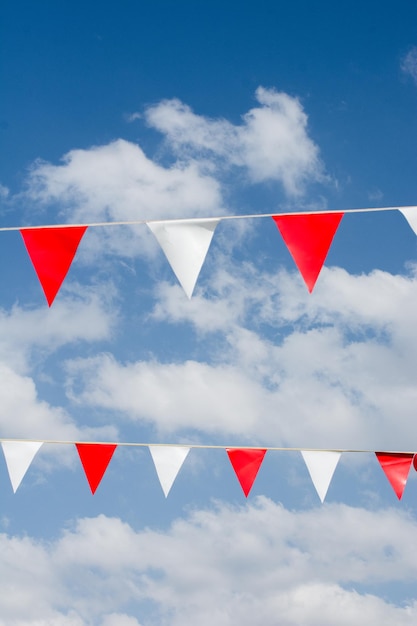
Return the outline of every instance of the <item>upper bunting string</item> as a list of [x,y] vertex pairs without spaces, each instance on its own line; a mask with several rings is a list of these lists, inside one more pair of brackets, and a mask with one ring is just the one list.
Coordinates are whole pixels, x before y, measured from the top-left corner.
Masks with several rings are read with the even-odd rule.
[[[124,446],[129,447],[177,447],[182,446],[191,449],[227,449],[231,450],[236,449],[259,450],[259,445],[253,446],[246,445],[210,444],[177,443],[133,442],[105,441],[92,441],[48,439],[10,438],[0,438],[0,443],[7,442],[37,442],[42,441],[43,444],[70,445],[83,444],[99,445],[103,444],[107,445],[120,447]],[[375,453],[375,449],[345,448],[326,448],[308,447],[304,446],[300,447],[278,446],[263,446],[263,449],[270,451],[305,452],[328,452],[328,451],[340,453]],[[417,446],[415,450],[384,450],[388,454],[416,454]]]
[[400,211],[413,230],[417,234],[416,206],[396,207],[349,209],[342,211],[311,211],[242,215],[232,215],[215,218],[203,218],[156,220],[143,220],[108,222],[99,222],[87,224],[61,224],[42,226],[2,227],[0,231],[8,231],[19,230],[34,268],[42,287],[49,306],[51,306],[68,272],[78,247],[87,228],[100,226],[133,225],[146,224],[156,238],[170,265],[188,298],[191,298],[200,272],[210,246],[216,227],[220,221],[235,219],[269,218],[273,219],[310,293],[312,292],[342,218],[347,213],[356,213],[390,211]]
[[167,223],[174,222],[204,222],[208,220],[222,220],[250,219],[294,216],[313,215],[321,215],[329,213],[351,214],[373,212],[398,211],[416,211],[417,217],[417,205],[405,205],[407,206],[354,208],[342,209],[301,211],[279,212],[256,214],[245,214],[231,215],[209,216],[201,218],[185,218],[149,219],[95,222],[73,223],[62,223],[56,224],[0,227],[0,232],[13,231],[19,231],[31,229],[54,228],[65,228],[69,226],[84,227],[129,226],[159,222],[163,221]]

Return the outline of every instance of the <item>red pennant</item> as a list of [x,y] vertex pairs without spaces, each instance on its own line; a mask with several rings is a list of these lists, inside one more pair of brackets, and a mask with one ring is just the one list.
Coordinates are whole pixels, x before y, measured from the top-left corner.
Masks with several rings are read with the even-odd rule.
[[76,447],[88,481],[93,495],[101,481],[116,448],[118,444],[75,443]]
[[70,226],[68,227],[56,227],[21,229],[20,232],[46,297],[49,306],[51,306],[61,285],[67,274],[81,240],[88,226]]
[[272,216],[307,286],[311,294],[324,262],[337,229],[344,214],[342,211],[337,213],[331,213],[300,215]]
[[247,497],[251,489],[263,460],[266,453],[266,449],[226,449],[228,455],[237,477],[245,495]]
[[375,452],[377,458],[381,466],[396,494],[399,500],[401,499],[407,480],[412,460],[414,455],[409,453],[397,453]]

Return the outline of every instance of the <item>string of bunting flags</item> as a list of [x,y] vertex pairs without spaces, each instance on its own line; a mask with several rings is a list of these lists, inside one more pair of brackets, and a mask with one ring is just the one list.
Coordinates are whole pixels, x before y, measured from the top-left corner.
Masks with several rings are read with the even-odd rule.
[[406,219],[413,231],[417,234],[417,206],[397,207],[349,209],[341,211],[317,211],[254,215],[238,215],[210,218],[109,222],[74,225],[62,224],[46,226],[8,227],[0,228],[0,231],[20,231],[26,248],[45,295],[48,305],[51,306],[69,270],[82,239],[88,228],[100,226],[110,226],[146,224],[157,240],[179,282],[188,298],[191,298],[217,226],[221,220],[239,219],[272,218],[276,225],[310,293],[312,292],[324,263],[336,232],[345,214],[381,211],[399,211]]
[[[157,240],[187,297],[191,298],[217,226],[221,220],[236,219],[272,218],[276,225],[310,293],[314,288],[337,230],[345,214],[381,211],[399,211],[405,218],[413,231],[417,235],[417,206],[352,209],[341,211],[319,211],[253,215],[238,215],[209,218],[111,222],[71,225],[65,224],[24,227],[2,227],[0,231],[20,231],[26,248],[45,295],[48,305],[52,305],[67,274],[83,237],[89,227],[146,224]],[[376,452],[369,450],[336,450],[285,448],[224,447],[220,446],[129,443],[104,443],[57,441],[43,441],[0,439],[13,491],[16,492],[37,453],[44,444],[70,444],[75,446],[93,495],[100,483],[117,447],[122,446],[143,446],[149,449],[163,492],[167,496],[191,448],[223,448],[226,452],[245,496],[248,497],[267,451],[287,450],[300,452],[321,502],[324,502],[331,480],[343,452],[373,452],[399,500],[402,498],[412,463],[417,471],[417,455],[413,452]]]
[[95,493],[104,475],[117,448],[123,446],[148,447],[163,491],[166,498],[191,449],[221,449],[225,450],[245,496],[248,497],[262,463],[268,451],[296,451],[300,452],[321,502],[323,503],[342,453],[347,452],[374,453],[398,499],[402,498],[412,463],[417,472],[417,455],[413,452],[374,452],[370,450],[336,450],[285,448],[226,447],[211,445],[187,445],[165,444],[85,442],[57,441],[52,440],[44,441],[2,439],[1,444],[13,491],[16,492],[37,453],[44,444],[63,444],[75,446],[92,493]]

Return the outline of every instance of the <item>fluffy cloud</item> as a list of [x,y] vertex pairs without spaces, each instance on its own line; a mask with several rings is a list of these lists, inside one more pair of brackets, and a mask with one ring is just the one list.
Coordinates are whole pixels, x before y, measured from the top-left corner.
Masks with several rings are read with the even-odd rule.
[[[170,166],[164,167],[146,156],[139,145],[120,139],[106,145],[84,149],[72,150],[63,157],[63,163],[59,165],[42,162],[34,163],[27,183],[26,198],[46,206],[58,204],[62,220],[74,223],[133,221],[215,215],[221,215],[224,211],[220,184],[215,178],[203,172],[196,161],[186,163],[177,162]],[[94,261],[100,251],[126,257],[155,256],[156,247],[145,227],[122,227],[90,229],[88,237],[82,241],[86,259],[89,251],[89,262]]]
[[[259,87],[255,94],[259,105],[244,114],[242,125],[235,125],[225,120],[211,120],[193,113],[189,107],[177,100],[166,100],[148,108],[144,117],[148,123],[164,135],[175,156],[174,161],[165,166],[147,156],[139,145],[120,139],[107,145],[72,150],[65,155],[59,165],[39,161],[33,164],[27,183],[25,198],[45,205],[58,204],[66,221],[89,222],[161,219],[185,217],[222,215],[225,211],[222,184],[225,166],[245,168],[252,183],[279,181],[288,196],[299,196],[307,182],[325,181],[318,148],[307,132],[307,116],[298,100],[285,93]],[[116,253],[135,254],[131,231],[118,231],[118,239],[114,236],[106,240]]]
[[284,271],[275,276],[249,266],[240,269],[234,277],[221,268],[213,277],[212,286],[214,297],[206,298],[201,293],[188,303],[178,287],[163,285],[158,288],[159,299],[154,312],[154,323],[192,324],[197,332],[196,339],[202,359],[187,359],[181,354],[176,362],[166,363],[162,352],[158,361],[158,349],[151,361],[120,363],[112,354],[77,359],[67,362],[69,394],[77,401],[111,410],[132,420],[152,423],[159,430],[170,433],[188,428],[204,433],[232,434],[271,446],[271,441],[300,446],[406,449],[413,435],[413,408],[417,399],[413,370],[417,352],[417,336],[412,312],[417,305],[417,282],[415,276],[394,276],[380,270],[367,275],[353,276],[338,268],[324,269],[315,296],[310,296],[303,285]]
[[[43,440],[53,439],[70,441],[94,438],[107,438],[114,439],[117,431],[114,426],[100,427],[78,426],[68,411],[59,406],[53,406],[39,397],[34,379],[28,376],[21,376],[6,364],[0,362],[0,374],[2,381],[0,396],[0,426],[3,437]],[[55,454],[57,450],[51,450]]]
[[7,626],[55,623],[106,626],[116,623],[116,615],[120,615],[120,623],[127,626],[151,624],[160,625],[216,624],[228,626],[237,622],[244,626],[259,622],[273,626],[279,621],[287,626],[298,624],[346,625],[366,620],[369,625],[414,624],[417,614],[415,602],[394,605],[383,600],[383,584],[394,583],[407,594],[408,585],[416,582],[415,520],[403,512],[391,510],[370,511],[339,505],[326,506],[308,511],[292,512],[264,497],[242,508],[220,505],[213,510],[197,510],[184,519],[175,521],[166,532],[149,530],[137,531],[117,518],[100,517],[81,519],[54,541],[42,544],[31,538],[0,536],[0,570],[6,585],[0,599],[1,616]]
[[30,366],[31,357],[35,351],[50,355],[59,348],[75,342],[94,342],[109,339],[116,323],[117,312],[112,295],[114,295],[112,288],[108,285],[104,288],[96,287],[93,293],[89,292],[82,294],[82,289],[68,283],[63,286],[59,297],[55,302],[52,308],[48,308],[46,303],[38,308],[24,308],[15,304],[10,310],[0,309],[0,358],[19,371],[27,371]]
[[66,215],[75,221],[130,220],[206,215],[214,210],[218,212],[222,205],[218,184],[215,179],[200,172],[196,163],[186,165],[178,163],[166,168],[148,158],[138,145],[119,139],[107,145],[84,149],[72,150],[64,156],[62,165],[56,165],[40,162],[34,164],[28,183],[28,193],[31,198],[46,203],[58,200],[63,206],[68,207]]
[[259,87],[256,92],[256,98],[260,106],[252,109],[243,116],[243,124],[237,126],[225,120],[212,120],[196,114],[186,105],[176,99],[164,101],[146,110],[146,118],[149,124],[163,133],[175,151],[182,156],[195,157],[196,153],[209,160],[214,157],[227,164],[246,168],[252,182],[279,181],[289,196],[295,196],[302,193],[304,184],[309,181],[324,181],[323,168],[319,158],[318,147],[307,134],[307,117],[298,99],[292,97],[285,93]]
[[[24,308],[16,304],[10,310],[0,309],[0,372],[2,383],[0,390],[0,426],[3,437],[37,439],[80,440],[92,438],[114,438],[117,432],[115,427],[99,427],[79,426],[69,411],[58,404],[54,405],[42,398],[39,389],[40,383],[46,385],[54,398],[59,395],[59,364],[54,359],[54,353],[70,345],[92,344],[110,339],[117,319],[117,312],[113,302],[114,290],[109,286],[105,289],[96,288],[94,293],[83,294],[78,285],[72,283],[63,288],[62,292],[52,308],[48,308],[46,303],[38,308]],[[43,449],[42,455],[65,463],[70,462],[70,455],[47,446]]]

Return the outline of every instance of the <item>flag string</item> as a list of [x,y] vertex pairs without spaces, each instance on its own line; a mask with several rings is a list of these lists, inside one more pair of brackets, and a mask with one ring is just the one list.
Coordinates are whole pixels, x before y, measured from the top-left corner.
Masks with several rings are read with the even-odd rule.
[[146,219],[82,223],[65,223],[30,226],[18,226],[0,227],[0,232],[29,230],[53,228],[67,228],[68,226],[81,227],[130,226],[155,223],[159,222],[170,223],[187,223],[192,222],[196,224],[213,220],[223,221],[227,220],[264,218],[296,216],[311,215],[322,215],[330,213],[350,214],[374,212],[399,211],[417,209],[417,205],[410,205],[406,206],[384,207],[374,207],[343,209],[280,212],[257,214],[248,214],[230,215],[212,216],[193,218]]
[[[233,449],[257,450],[260,448],[271,451],[306,452],[327,452],[348,453],[375,453],[375,449],[361,448],[340,448],[332,447],[326,448],[291,446],[266,446],[262,444],[254,445],[195,444],[186,442],[180,443],[170,443],[130,442],[108,441],[94,441],[49,439],[37,438],[39,439],[4,438],[0,438],[0,443],[6,442],[19,443],[37,443],[42,442],[43,444],[72,445],[80,444],[101,445],[99,444],[121,447],[186,447],[190,449],[223,449],[235,450]],[[378,448],[378,450],[383,450],[388,454],[416,454],[416,450],[388,450],[385,448]]]

